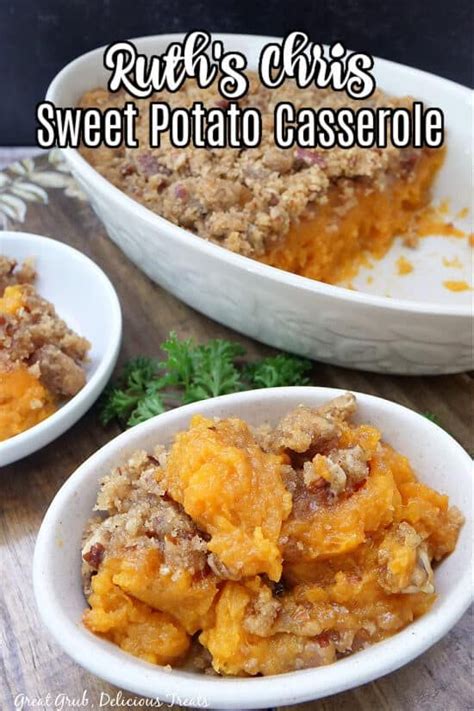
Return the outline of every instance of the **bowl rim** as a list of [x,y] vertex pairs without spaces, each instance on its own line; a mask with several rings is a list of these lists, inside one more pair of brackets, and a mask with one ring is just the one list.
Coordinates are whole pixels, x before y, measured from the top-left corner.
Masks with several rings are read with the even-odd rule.
[[[176,240],[183,249],[190,246],[212,258],[220,259],[232,266],[266,279],[308,292],[336,298],[346,302],[386,309],[428,315],[442,316],[449,315],[472,319],[472,308],[468,305],[451,305],[443,303],[419,301],[382,296],[355,291],[341,286],[327,284],[285,271],[231,251],[217,244],[211,242],[175,224],[146,207],[123,192],[104,177],[81,156],[77,149],[68,147],[59,149],[73,170],[77,170],[90,185],[95,181],[110,202],[120,203],[152,226],[167,232],[167,236]],[[70,73],[76,71],[84,62],[93,57],[99,57],[109,45],[105,45],[84,53],[64,66],[53,79],[47,88],[46,99],[56,105],[63,85],[68,83]],[[413,67],[374,56],[376,66],[385,67],[394,72],[397,68],[422,76],[425,80],[441,82],[454,94],[462,94],[467,103],[472,102],[472,96],[469,88],[439,76]],[[212,33],[212,37],[217,39],[238,41],[242,39],[258,41],[282,41],[281,37],[248,34],[228,33]],[[126,40],[135,43],[157,40],[170,42],[182,39],[186,33],[172,33],[140,36]]]
[[[99,639],[78,624],[74,624],[54,600],[54,579],[48,579],[48,559],[56,542],[55,529],[75,492],[90,471],[105,465],[111,455],[120,458],[120,453],[132,447],[139,447],[141,438],[156,430],[158,439],[161,425],[166,423],[179,429],[181,421],[197,411],[210,415],[222,406],[229,408],[236,403],[251,405],[256,401],[291,398],[314,401],[314,396],[324,399],[344,393],[343,389],[305,386],[245,391],[190,404],[164,413],[120,434],[90,456],[65,482],[54,498],[46,514],[37,537],[33,565],[33,580],[36,602],[44,623],[54,638],[77,663],[111,683],[147,697],[171,700],[178,694],[191,699],[205,698],[211,708],[261,708],[302,702],[340,692],[378,678],[406,664],[429,648],[449,631],[468,608],[473,598],[471,579],[471,563],[467,565],[435,612],[429,612],[391,637],[332,665],[267,677],[243,679],[199,676],[195,673],[178,670],[169,671],[135,658],[110,643]],[[415,411],[386,399],[353,391],[360,403],[371,407],[389,409],[406,419],[406,428],[417,423],[441,438],[467,465],[463,475],[467,476],[473,461],[464,449],[444,430]],[[467,519],[471,512],[464,512]]]
[[[108,297],[109,322],[111,337],[99,362],[95,371],[80,391],[44,420],[30,428],[0,443],[0,464],[11,463],[23,458],[45,446],[69,429],[90,407],[97,398],[111,375],[119,354],[122,336],[122,314],[119,299],[112,282],[102,269],[89,257],[77,249],[59,240],[29,232],[8,230],[0,232],[0,245],[4,236],[29,245],[39,254],[43,245],[52,246],[64,254],[65,265],[72,259],[82,263],[94,279],[101,284]],[[52,304],[58,308],[57,304]]]

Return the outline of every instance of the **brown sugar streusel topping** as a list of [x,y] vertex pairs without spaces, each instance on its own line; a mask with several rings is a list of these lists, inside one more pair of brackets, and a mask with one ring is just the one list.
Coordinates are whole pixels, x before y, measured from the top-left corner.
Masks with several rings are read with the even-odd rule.
[[85,365],[91,345],[87,339],[74,332],[58,315],[54,306],[37,292],[34,284],[37,274],[32,260],[26,260],[23,264],[19,264],[13,259],[0,254],[0,298],[8,286],[22,286],[23,305],[17,312],[9,314],[0,314],[0,372],[7,372],[23,366],[27,367],[53,395],[60,397],[73,397],[85,384],[86,380]]
[[[274,109],[280,101],[289,101],[298,109],[304,107],[352,108],[409,107],[413,101],[409,98],[393,98],[378,90],[367,100],[351,100],[345,93],[313,88],[301,89],[288,82],[279,88],[270,90],[261,85],[255,74],[249,73],[250,87],[248,94],[238,102],[241,108],[256,107],[262,112],[262,141],[259,147],[250,149],[175,148],[170,144],[168,134],[163,134],[161,148],[149,149],[148,104],[152,101],[165,101],[172,107],[188,107],[200,100],[207,109],[222,105],[222,99],[215,88],[201,89],[189,80],[178,93],[161,92],[153,94],[149,99],[136,101],[139,111],[136,127],[140,148],[81,148],[82,155],[105,177],[117,187],[150,209],[174,223],[206,239],[246,256],[259,257],[286,235],[291,224],[311,214],[317,206],[326,203],[328,191],[335,185],[343,190],[348,210],[352,205],[354,185],[364,184],[368,190],[382,189],[396,178],[409,177],[423,151],[411,148],[399,149],[391,145],[385,148],[280,149],[273,143]],[[133,98],[123,92],[112,94],[100,88],[85,93],[80,102],[80,107],[119,107]]]

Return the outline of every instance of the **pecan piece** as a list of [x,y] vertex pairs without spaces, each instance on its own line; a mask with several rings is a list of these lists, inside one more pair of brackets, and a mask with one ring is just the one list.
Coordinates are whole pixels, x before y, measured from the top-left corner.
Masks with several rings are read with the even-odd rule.
[[83,554],[83,559],[87,562],[89,566],[97,571],[103,559],[105,552],[105,547],[100,543],[94,543],[89,550],[89,551]]

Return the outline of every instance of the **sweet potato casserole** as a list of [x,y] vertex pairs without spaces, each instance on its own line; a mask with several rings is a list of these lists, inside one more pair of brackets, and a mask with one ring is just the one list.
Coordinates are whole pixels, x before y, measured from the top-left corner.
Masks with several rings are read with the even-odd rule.
[[158,445],[153,453],[139,451],[102,479],[95,509],[100,513],[89,522],[82,549],[84,588],[90,606],[83,615],[86,627],[134,655],[160,665],[178,665],[224,675],[270,675],[327,664],[396,633],[431,608],[436,596],[432,566],[454,550],[463,518],[458,509],[448,507],[448,498],[418,481],[407,459],[385,443],[376,427],[350,422],[356,408],[355,397],[348,393],[314,410],[303,405],[288,413],[276,426],[253,429],[240,419],[209,419],[194,417],[188,430],[178,433],[169,449]]
[[86,380],[84,366],[90,345],[88,341],[71,330],[57,314],[53,305],[38,294],[34,285],[36,273],[32,263],[27,262],[20,266],[14,260],[0,255],[0,441],[20,433],[39,423],[53,413],[64,399],[72,397],[82,388]]
[[[202,91],[190,80],[175,94],[161,92],[136,102],[140,110],[136,134],[140,144],[138,148],[82,148],[81,153],[98,171],[117,187],[150,209],[178,225],[226,248],[285,270],[326,282],[334,283],[353,275],[368,253],[380,258],[387,251],[396,235],[415,236],[417,216],[429,200],[430,187],[443,159],[443,149],[397,148],[390,144],[385,148],[280,149],[273,143],[274,109],[279,102],[290,101],[295,107],[368,108],[412,106],[411,98],[392,98],[378,90],[367,100],[352,100],[340,92],[310,88],[302,90],[288,82],[278,89],[266,88],[250,73],[250,91],[238,104],[243,108],[251,106],[260,109],[263,119],[263,138],[259,147],[248,149],[174,148],[165,133],[160,148],[149,149],[149,118],[147,108],[150,101],[166,101],[172,107],[188,107],[200,100],[206,108],[223,106],[223,100],[213,87]],[[80,103],[83,108],[120,107],[133,98],[122,92],[112,94],[100,88],[85,93]]]

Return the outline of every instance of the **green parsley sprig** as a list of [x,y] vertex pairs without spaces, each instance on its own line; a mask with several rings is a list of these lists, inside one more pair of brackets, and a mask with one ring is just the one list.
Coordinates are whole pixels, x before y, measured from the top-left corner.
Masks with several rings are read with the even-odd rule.
[[310,360],[283,353],[246,364],[242,359],[246,352],[241,344],[221,339],[213,339],[203,344],[198,344],[192,339],[180,339],[172,331],[161,347],[167,357],[162,361],[147,357],[137,357],[126,363],[119,378],[107,388],[100,401],[99,412],[101,423],[106,425],[115,420],[122,426],[130,427],[176,406],[247,389],[296,385],[305,385],[309,383],[308,375],[312,366]]
[[312,365],[309,360],[283,353],[265,358],[258,362],[246,365],[245,374],[255,388],[263,388],[284,386],[307,385],[310,381],[306,374],[311,371]]
[[426,411],[421,413],[424,417],[440,427],[443,427],[439,417],[434,413],[430,411]]
[[164,411],[164,405],[159,394],[160,387],[157,387],[158,371],[158,363],[155,359],[144,357],[138,357],[126,362],[121,375],[113,385],[109,385],[103,395],[100,402],[100,420],[105,426],[116,418],[121,425],[132,426]]

